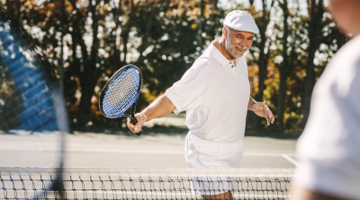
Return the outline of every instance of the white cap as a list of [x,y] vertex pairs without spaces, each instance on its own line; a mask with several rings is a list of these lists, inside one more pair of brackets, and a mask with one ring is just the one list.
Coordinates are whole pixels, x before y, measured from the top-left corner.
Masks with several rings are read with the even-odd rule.
[[235,11],[230,12],[225,18],[223,22],[224,26],[226,26],[230,28],[238,31],[242,31],[255,33],[259,33],[259,30],[257,26],[253,17],[248,13],[244,11],[237,10],[233,10]]

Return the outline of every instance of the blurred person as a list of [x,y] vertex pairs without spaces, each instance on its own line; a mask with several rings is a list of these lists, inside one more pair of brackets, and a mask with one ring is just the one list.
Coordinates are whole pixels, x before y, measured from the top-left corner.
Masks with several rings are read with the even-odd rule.
[[[180,80],[176,82],[162,95],[141,112],[135,115],[139,122],[135,126],[130,123],[128,118],[127,124],[130,130],[135,133],[140,130],[145,121],[165,116],[172,112],[176,114],[186,110],[186,124],[189,129],[185,143],[185,158],[189,168],[240,168],[243,154],[243,140],[245,129],[247,110],[255,112],[258,116],[266,118],[267,124],[274,123],[274,115],[267,106],[265,102],[256,102],[250,95],[250,87],[248,77],[248,69],[244,54],[252,45],[254,34],[259,32],[252,16],[246,12],[237,10],[229,13],[224,20],[221,38],[215,39],[199,58],[193,64],[186,72]],[[226,192],[209,195],[203,192],[206,187],[204,183],[193,181],[193,188],[206,199],[232,199],[230,186],[226,186]]]
[[297,145],[297,151],[299,162],[302,167],[297,167],[293,183],[292,200],[321,200],[360,199],[360,105],[358,101],[360,98],[360,0],[329,0],[327,9],[331,14],[338,27],[348,36],[352,37],[334,56],[316,84],[312,96],[310,114],[309,118],[303,133],[299,139]]

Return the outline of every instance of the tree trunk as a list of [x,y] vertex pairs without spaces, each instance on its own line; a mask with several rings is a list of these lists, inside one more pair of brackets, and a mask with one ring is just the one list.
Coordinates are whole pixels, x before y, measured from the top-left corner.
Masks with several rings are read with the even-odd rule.
[[279,3],[283,11],[284,18],[283,23],[284,23],[283,42],[283,48],[282,53],[283,61],[280,67],[280,77],[279,96],[278,109],[277,114],[278,112],[278,118],[277,120],[279,124],[279,128],[280,132],[284,132],[284,116],[285,106],[286,88],[287,70],[289,66],[288,60],[288,56],[287,49],[288,51],[287,44],[288,44],[287,39],[289,33],[288,28],[287,20],[289,15],[288,10],[287,0],[284,0],[282,4],[279,0]]
[[[99,44],[99,40],[97,36],[98,32],[98,17],[96,8],[98,4],[92,5],[94,4],[90,3],[90,8],[92,15],[93,25],[92,23],[93,37],[93,41],[90,58],[86,65],[80,73],[79,77],[80,81],[81,91],[81,97],[79,106],[78,121],[79,126],[85,126],[89,122],[91,115],[91,99],[94,93],[94,89],[101,74],[98,71],[96,64],[98,53]],[[85,60],[87,57],[82,58]]]
[[266,37],[265,32],[261,32],[263,33],[260,33],[262,39],[260,44],[259,47],[261,49],[259,58],[258,62],[259,68],[259,90],[256,96],[256,100],[259,101],[263,101],[263,91],[264,91],[266,87],[265,85],[265,81],[267,74],[267,63],[268,65],[267,55],[264,51],[266,42]]
[[[263,101],[263,92],[266,88],[265,84],[265,80],[267,75],[268,53],[269,54],[266,43],[268,38],[266,36],[267,27],[270,21],[270,10],[267,10],[267,4],[265,0],[262,0],[263,6],[263,14],[258,23],[259,30],[261,38],[261,41],[259,47],[260,50],[258,63],[259,67],[259,89],[258,93],[256,97],[256,100],[261,101]],[[271,3],[271,7],[273,6],[274,2],[273,0]]]
[[[266,33],[267,27],[270,21],[270,10],[267,9],[267,1],[263,0],[262,1],[263,5],[262,10],[262,16],[257,19],[256,20],[261,40],[258,46],[260,50],[259,55],[259,59],[255,62],[258,64],[259,68],[259,82],[258,86],[259,88],[258,92],[255,97],[256,102],[257,101],[263,101],[263,91],[265,90],[266,86],[265,87],[265,82],[267,75],[268,55],[269,55],[267,41],[268,39],[266,35]],[[250,118],[251,122],[251,126],[253,130],[257,127],[259,127],[260,120],[262,120],[262,119],[255,115],[250,114]],[[254,9],[253,4],[252,6],[253,1],[250,1],[250,6]],[[273,6],[274,2],[274,0],[272,0],[270,5]]]
[[306,73],[304,91],[304,101],[303,124],[303,128],[307,121],[309,115],[310,109],[311,96],[312,92],[315,82],[315,71],[314,73],[315,66],[314,62],[315,54],[321,43],[322,39],[322,30],[323,26],[322,21],[322,17],[324,13],[323,5],[323,0],[319,0],[318,4],[315,0],[311,0],[311,3],[309,13],[310,18],[308,30],[309,38],[309,45],[307,50],[308,54],[306,65]]
[[134,20],[136,16],[136,9],[133,0],[131,0],[129,3],[129,10],[130,10],[128,14],[129,15],[128,19],[129,19],[126,23],[122,28],[121,36],[123,45],[123,52],[124,56],[122,61],[125,63],[127,63],[127,47],[129,36],[130,30],[131,32],[131,28],[133,25],[132,20]]
[[20,17],[20,0],[7,0],[6,2],[7,10],[7,14],[9,17],[17,22],[21,19],[19,19]]

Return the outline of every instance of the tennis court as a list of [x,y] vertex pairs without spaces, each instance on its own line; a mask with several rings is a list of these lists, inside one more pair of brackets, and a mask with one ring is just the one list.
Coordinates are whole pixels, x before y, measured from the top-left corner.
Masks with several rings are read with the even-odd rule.
[[[125,135],[90,133],[83,133],[75,132],[75,134],[67,136],[66,167],[176,167],[185,168],[187,167],[184,156],[184,142],[186,134],[182,132],[178,134],[174,134],[169,135],[162,133],[150,132],[138,137]],[[257,137],[249,136],[244,138],[244,147],[243,168],[293,168],[297,165],[294,153],[296,140],[288,139],[278,139],[267,137]]]
[[[286,199],[289,195],[288,191],[291,185],[291,178],[294,168],[297,164],[294,152],[296,140],[292,139],[279,139],[268,137],[245,136],[244,140],[245,150],[243,160],[243,169],[224,170],[220,169],[200,170],[188,170],[186,164],[183,152],[186,128],[173,129],[169,132],[164,129],[155,129],[145,128],[143,135],[139,137],[122,130],[111,130],[82,132],[76,131],[72,134],[68,134],[66,138],[66,145],[64,183],[64,189],[67,199],[198,199],[202,197],[192,192],[191,180],[197,179],[201,184],[218,184],[220,191],[224,183],[232,185],[232,192],[235,199]],[[43,192],[44,182],[54,181],[49,172],[51,168],[36,169],[35,165],[32,172],[20,174],[1,174],[1,180],[2,188],[0,194],[1,198],[15,199],[20,198],[30,198]],[[10,156],[5,152],[17,152],[25,156],[35,151],[49,152],[54,151],[53,146],[58,142],[46,138],[52,135],[37,135],[27,136],[47,141],[47,145],[37,149],[26,149],[31,139],[13,135],[0,135],[2,158]],[[170,123],[175,126],[185,119],[179,118],[165,117],[161,123]],[[25,148],[17,149],[6,143],[9,137],[19,137],[16,142]],[[56,192],[47,191],[46,198],[53,199],[59,198]],[[227,179],[223,177],[233,177],[231,181]]]
[[[166,126],[170,125],[179,127],[179,129],[153,129],[149,128],[145,130],[143,136],[136,136],[125,130],[118,130],[114,129],[94,132],[75,131],[67,136],[66,155],[67,161],[65,165],[72,168],[83,167],[134,167],[138,168],[147,167],[162,168],[166,167],[187,168],[184,156],[184,146],[187,130],[184,124],[185,119],[182,117],[177,117],[172,114],[168,116],[160,119],[155,119],[145,124],[147,127],[151,127],[155,124]],[[295,156],[295,151],[296,139],[280,139],[268,137],[245,136],[244,140],[244,147],[243,168],[294,168],[297,164]]]
[[[138,168],[147,167],[168,167],[185,168],[187,167],[184,156],[184,143],[187,130],[182,128],[177,131],[171,128],[170,134],[167,129],[145,129],[144,135],[140,136],[136,136],[126,130],[107,130],[105,132],[84,132],[74,131],[74,133],[66,135],[66,157],[65,166],[70,168],[89,167],[95,168],[100,167],[134,167]],[[244,147],[243,168],[293,168],[297,165],[295,155],[295,151],[296,139],[280,139],[268,137],[245,136],[244,141]],[[37,134],[26,137],[25,136],[7,135],[0,135],[0,151],[2,156],[6,157],[9,151],[17,151],[30,154],[32,149],[47,152],[54,151],[56,147],[59,148],[58,141],[52,134]],[[14,140],[20,148],[14,148]],[[33,145],[33,141],[38,141],[37,145]],[[168,117],[163,120],[169,120]],[[0,166],[1,167],[10,167],[8,166]]]

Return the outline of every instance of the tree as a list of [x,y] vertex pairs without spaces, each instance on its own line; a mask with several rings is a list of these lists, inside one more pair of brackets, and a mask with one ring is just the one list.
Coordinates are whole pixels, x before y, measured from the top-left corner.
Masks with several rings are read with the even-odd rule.
[[305,126],[309,114],[310,106],[310,101],[312,92],[315,82],[315,67],[314,60],[316,51],[318,50],[322,41],[323,36],[322,31],[324,25],[323,20],[324,13],[325,11],[323,7],[323,0],[307,0],[308,6],[308,10],[309,20],[307,28],[308,34],[308,39],[309,39],[307,51],[308,52],[308,56],[306,64],[306,73],[304,91],[304,107],[303,126]]
[[[255,97],[256,101],[263,101],[263,93],[266,87],[265,85],[265,81],[267,77],[267,69],[269,57],[269,49],[271,41],[267,34],[268,26],[271,19],[271,9],[276,1],[272,0],[269,5],[267,0],[262,0],[262,10],[258,12],[255,10],[255,6],[252,4],[255,2],[250,0],[249,3],[250,3],[249,12],[254,18],[259,29],[259,33],[260,37],[256,38],[253,43],[253,48],[249,50],[252,54],[254,59],[253,61],[257,64],[259,68],[258,75],[258,91]],[[250,124],[251,122],[250,128],[254,130],[259,127],[259,123],[260,119],[251,112],[250,117]],[[251,60],[250,63],[251,65]]]
[[279,96],[279,101],[277,110],[277,114],[279,126],[280,131],[283,132],[284,128],[283,124],[284,120],[285,101],[286,89],[286,80],[288,76],[287,69],[288,71],[289,65],[288,47],[289,27],[288,23],[289,13],[288,4],[287,0],[278,0],[280,7],[283,12],[283,34],[282,47],[283,45],[281,56],[282,54],[282,64],[280,68],[280,75]]
[[[262,10],[258,12],[255,10],[255,6],[253,5],[254,1],[249,0],[250,4],[249,11],[253,16],[259,29],[259,33],[260,37],[252,43],[255,48],[256,46],[256,51],[259,56],[254,56],[254,62],[258,63],[259,69],[259,82],[258,84],[259,90],[256,96],[256,100],[263,101],[263,92],[265,88],[264,82],[267,75],[267,71],[266,67],[268,63],[269,53],[270,39],[267,35],[267,31],[269,23],[271,20],[271,9],[276,1],[272,0],[268,6],[267,0],[262,0]],[[253,53],[254,55],[254,50]]]
[[7,15],[12,19],[18,21],[20,17],[21,13],[20,14],[20,10],[22,3],[21,4],[20,0],[8,0],[6,1]]

